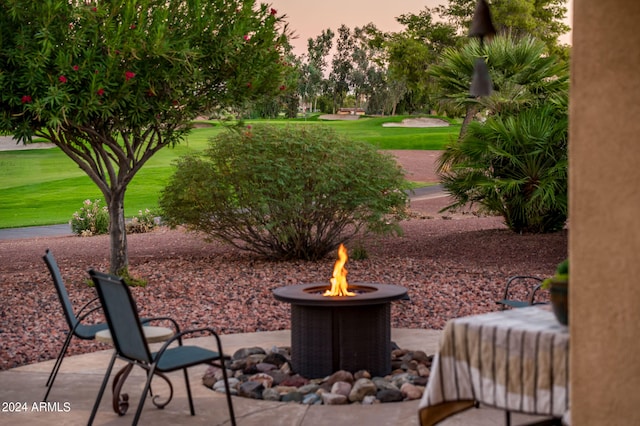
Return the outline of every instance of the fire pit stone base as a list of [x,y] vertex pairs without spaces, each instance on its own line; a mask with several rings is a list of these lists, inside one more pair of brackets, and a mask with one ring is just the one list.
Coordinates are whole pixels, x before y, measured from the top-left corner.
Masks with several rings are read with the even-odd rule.
[[[404,349],[394,349],[388,358],[393,372],[383,377],[372,376],[369,371],[363,370],[353,373],[343,370],[336,371],[326,377],[308,378],[295,373],[291,367],[291,349],[287,347],[273,347],[269,351],[255,347],[239,349],[226,364],[232,389],[235,395],[257,399],[288,402],[294,401],[305,404],[315,404],[334,405],[355,402],[365,404],[420,399],[428,378],[433,356],[427,356],[424,352]],[[215,391],[224,392],[221,369],[210,367],[203,377],[203,384]]]

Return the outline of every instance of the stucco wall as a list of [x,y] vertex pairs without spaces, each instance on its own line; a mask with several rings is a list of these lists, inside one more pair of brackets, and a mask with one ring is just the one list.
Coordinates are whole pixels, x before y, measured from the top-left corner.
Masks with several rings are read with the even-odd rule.
[[571,405],[573,425],[640,425],[640,2],[633,0],[575,0],[574,7],[570,124],[570,223],[569,246],[570,257]]

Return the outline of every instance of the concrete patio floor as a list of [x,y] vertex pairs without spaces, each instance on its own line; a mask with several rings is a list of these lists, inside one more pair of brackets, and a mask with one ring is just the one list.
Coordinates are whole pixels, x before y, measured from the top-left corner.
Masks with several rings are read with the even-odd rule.
[[[0,372],[0,424],[37,425],[79,425],[86,424],[111,355],[111,349],[65,358],[49,398],[49,406],[40,410],[39,404],[46,391],[45,383],[54,361],[38,363]],[[233,397],[237,425],[284,426],[400,425],[405,426],[418,425],[418,401],[367,405],[325,406],[310,406],[294,403],[273,402]],[[156,408],[150,401],[146,402],[140,420],[140,425],[230,425],[225,395],[216,393],[200,384],[206,365],[189,368],[189,373],[196,415],[190,416],[182,374],[178,372],[169,374],[174,388],[173,400],[162,410]],[[130,410],[122,417],[112,411],[110,383],[106,391],[94,423],[98,425],[126,425],[131,423],[144,382],[144,370],[135,368],[125,384],[124,391],[130,395]],[[282,331],[239,334],[222,336],[224,352],[230,354],[240,347],[257,346],[267,349],[290,344],[290,332]],[[437,351],[441,332],[432,330],[392,329],[392,340],[403,348],[420,349],[431,355]],[[470,425],[475,426],[492,426],[506,423],[503,411],[485,408],[467,410],[442,422],[444,426]],[[213,338],[195,338],[184,342],[214,349]],[[154,380],[153,389],[155,394],[167,396],[167,389],[160,380]],[[515,425],[539,419],[538,417],[514,415],[512,420]],[[10,403],[18,403],[20,407],[26,406],[26,412],[14,412]],[[122,363],[115,366],[114,372],[121,368]]]

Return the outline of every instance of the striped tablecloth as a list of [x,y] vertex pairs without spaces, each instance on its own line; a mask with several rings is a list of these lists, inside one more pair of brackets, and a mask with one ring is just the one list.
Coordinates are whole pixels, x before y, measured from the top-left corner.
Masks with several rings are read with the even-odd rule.
[[534,306],[460,318],[449,321],[444,330],[440,351],[435,357],[428,384],[419,407],[419,417],[422,426],[433,425],[458,412],[472,407],[477,403],[514,412],[561,417],[569,410],[569,329],[558,322],[548,306]]

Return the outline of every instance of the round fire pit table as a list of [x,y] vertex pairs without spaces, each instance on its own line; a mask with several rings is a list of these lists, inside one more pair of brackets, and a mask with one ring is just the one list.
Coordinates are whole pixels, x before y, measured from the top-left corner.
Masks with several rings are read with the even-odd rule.
[[349,290],[357,294],[353,296],[323,296],[324,291],[329,290],[329,285],[317,283],[281,287],[273,290],[274,296],[277,300],[291,304],[291,358],[293,370],[304,377],[309,378],[325,377],[339,370],[354,372],[367,369],[373,376],[383,376],[391,373],[391,347],[390,302],[401,299],[407,299],[407,289],[401,286],[382,284],[349,284]]

